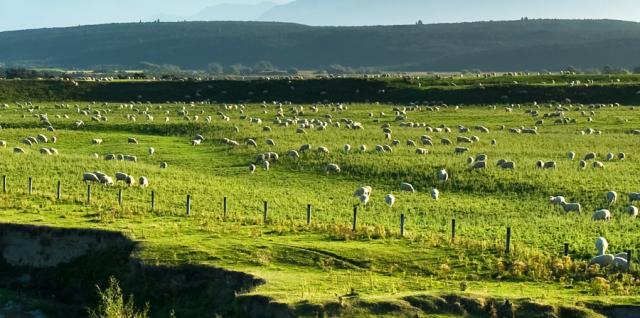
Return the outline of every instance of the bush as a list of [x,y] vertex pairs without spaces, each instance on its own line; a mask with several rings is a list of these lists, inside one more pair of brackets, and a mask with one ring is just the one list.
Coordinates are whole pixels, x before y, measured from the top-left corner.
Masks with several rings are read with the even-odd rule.
[[96,286],[99,294],[100,301],[97,308],[89,310],[89,318],[147,318],[149,315],[149,305],[147,303],[142,311],[138,311],[136,310],[132,294],[125,303],[121,289],[116,278],[112,276],[109,280],[109,285],[107,289],[103,291],[99,286]]

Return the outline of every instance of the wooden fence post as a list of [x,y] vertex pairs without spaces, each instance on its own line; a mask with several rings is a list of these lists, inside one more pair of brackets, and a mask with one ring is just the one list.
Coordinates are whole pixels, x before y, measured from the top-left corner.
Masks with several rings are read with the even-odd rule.
[[189,216],[190,216],[191,212],[191,196],[192,195],[188,194],[186,200],[186,215]]
[[59,201],[61,200],[61,181],[59,180],[57,181],[56,196],[56,200]]
[[264,223],[267,223],[268,219],[268,202],[266,201],[264,201],[264,212],[263,219]]
[[155,192],[153,189],[151,192],[151,211],[155,211],[155,201],[156,195],[155,197]]
[[356,231],[357,223],[357,215],[358,205],[354,206],[353,215],[352,228],[352,232],[354,232]]
[[121,208],[123,205],[123,196],[122,189],[119,189],[118,194],[118,203]]
[[228,209],[227,202],[227,197],[225,197],[227,196],[223,197],[223,219],[225,219],[226,221]]
[[400,219],[400,234],[402,238],[404,235],[405,219],[405,215],[403,214],[401,214]]
[[311,204],[308,204],[307,207],[307,217],[306,222],[307,220],[307,225],[310,225],[311,221],[311,216],[312,208]]
[[28,179],[28,194],[30,195],[32,194],[33,186],[33,179],[34,178],[30,177]]
[[88,184],[87,187],[87,204],[89,205],[91,202],[91,184]]
[[506,238],[506,242],[505,253],[508,254],[510,253],[511,237],[511,228],[509,227],[507,227]]
[[452,219],[451,225],[452,229],[452,233],[451,240],[453,244],[455,242],[456,234],[456,220],[454,219]]

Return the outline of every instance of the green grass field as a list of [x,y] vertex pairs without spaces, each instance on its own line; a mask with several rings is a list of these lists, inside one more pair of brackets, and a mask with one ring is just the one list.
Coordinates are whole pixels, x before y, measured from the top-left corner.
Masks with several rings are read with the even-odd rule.
[[[326,130],[307,128],[305,134],[296,133],[297,124],[282,126],[274,122],[279,107],[272,104],[225,109],[224,105],[141,104],[130,105],[71,102],[62,106],[48,103],[0,108],[0,140],[6,140],[7,148],[0,148],[0,175],[7,175],[7,193],[0,193],[0,221],[70,228],[95,228],[121,231],[143,244],[136,256],[151,264],[203,264],[252,274],[268,281],[253,292],[300,309],[309,303],[353,302],[353,307],[343,315],[364,316],[382,314],[358,305],[348,294],[363,302],[398,301],[410,295],[451,293],[486,298],[529,299],[546,304],[571,306],[589,303],[640,304],[636,265],[630,273],[588,267],[588,260],[596,254],[594,243],[599,235],[608,238],[611,252],[640,251],[639,221],[626,214],[627,193],[640,191],[637,175],[640,137],[629,132],[640,127],[640,111],[629,106],[598,107],[567,105],[563,115],[577,121],[569,125],[554,125],[555,118],[545,119],[535,135],[509,133],[509,128],[531,127],[546,113],[556,111],[549,105],[522,105],[507,113],[503,104],[493,108],[477,106],[443,107],[434,112],[424,107],[406,111],[406,120],[397,121],[392,105],[355,104],[342,111],[331,105],[282,106],[280,118],[341,122],[341,128],[329,124]],[[149,178],[149,188],[92,184],[92,199],[88,203],[82,173],[98,170],[113,177],[117,171]],[[358,206],[357,230],[352,232],[354,190],[366,184],[374,188],[368,206]],[[608,222],[590,220],[594,210],[607,207],[605,191],[617,191],[619,201],[610,209],[614,217]],[[567,213],[548,202],[551,195],[564,195],[568,201],[582,203],[582,213]],[[247,169],[259,154],[272,151],[280,155],[267,172],[259,165],[254,175]],[[605,169],[578,169],[578,162],[587,152],[596,152]],[[380,126],[389,123],[393,139],[400,142],[391,152],[377,153],[374,146],[389,144]],[[56,144],[25,146],[22,139],[40,134],[58,138]],[[488,169],[470,170],[466,157],[487,154]],[[449,126],[453,132],[428,132],[425,127],[401,127],[402,122],[424,123],[431,127]],[[135,154],[139,162],[104,161],[106,154]],[[297,150],[305,143],[313,150],[294,160],[287,156],[288,150]],[[556,170],[536,169],[536,160],[557,161]],[[516,162],[516,170],[503,170],[495,165],[500,158]],[[471,144],[456,144],[456,137],[477,135],[481,141]],[[506,227],[512,230],[511,254],[504,253]],[[416,147],[405,145],[409,138],[429,151],[428,155],[416,155]],[[347,129],[343,118],[363,123],[363,130]],[[445,167],[451,177],[445,184],[438,181],[436,173]],[[55,131],[48,132],[37,114],[46,114]],[[325,168],[330,162],[340,166],[341,173],[327,175]],[[391,209],[384,202],[385,194],[393,193],[398,201]],[[607,153],[627,154],[625,161],[604,159]],[[60,155],[41,155],[40,147],[55,147]],[[400,192],[402,181],[414,185],[416,193]],[[433,137],[433,147],[420,145],[422,134]],[[190,145],[196,133],[206,137],[201,146]],[[400,237],[400,214],[406,215],[405,235]],[[456,219],[456,242],[451,242],[451,219]],[[440,200],[430,198],[431,186],[440,189]],[[602,131],[600,135],[581,135],[587,127]],[[454,156],[455,147],[469,147],[469,153]],[[563,243],[569,243],[570,258],[562,258]],[[99,122],[90,120],[99,111],[109,119]],[[606,288],[593,283],[596,276],[606,278]],[[186,195],[191,196],[191,215],[186,217]],[[56,200],[56,182],[62,184],[62,199]],[[265,224],[262,202],[269,202],[268,218]],[[491,129],[488,134],[472,129],[478,124]],[[239,147],[223,144],[224,137],[239,142]],[[223,217],[223,197],[228,199],[228,217]],[[311,225],[306,224],[308,203],[312,206]],[[162,313],[175,309],[159,304],[155,310]],[[33,177],[33,194],[28,194],[27,179]],[[330,153],[321,155],[314,150],[324,145]],[[453,145],[440,145],[440,138],[451,138]],[[127,137],[137,137],[139,145],[127,144]],[[245,145],[249,137],[257,141],[257,148]],[[578,153],[575,161],[566,158],[569,150]],[[470,133],[458,133],[459,124],[471,129]],[[13,147],[25,148],[25,154],[13,154]],[[151,211],[151,191],[155,191],[155,210]],[[123,207],[118,206],[118,190],[123,192]],[[248,118],[262,118],[262,124],[251,124]],[[104,139],[103,145],[92,145],[93,138]],[[190,121],[177,113],[186,108]],[[347,154],[342,149],[346,143],[354,148]],[[530,109],[538,110],[539,117],[524,112]],[[83,120],[85,125],[76,129],[74,121]],[[168,162],[168,169],[160,169],[160,162]],[[267,146],[266,139],[272,139],[276,146]],[[127,115],[136,115],[136,122],[127,119]],[[593,122],[586,121],[593,110]],[[219,111],[231,120],[223,121]],[[150,157],[149,146],[157,151]],[[147,120],[144,111],[155,118]],[[367,152],[357,151],[364,144]]]

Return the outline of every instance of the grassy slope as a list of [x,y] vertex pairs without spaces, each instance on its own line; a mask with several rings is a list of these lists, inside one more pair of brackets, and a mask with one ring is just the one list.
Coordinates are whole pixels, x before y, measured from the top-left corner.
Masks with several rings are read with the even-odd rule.
[[[188,106],[192,114],[204,112],[214,115],[213,129],[206,124],[186,125],[174,114],[178,107],[165,105],[163,110],[151,108],[157,121],[146,125],[163,130],[162,113],[168,108],[181,133],[167,136],[141,134],[143,115],[136,124],[126,122],[123,115],[135,112],[110,106],[109,123],[87,123],[86,128],[57,130],[59,157],[41,157],[35,145],[26,155],[16,156],[9,149],[27,136],[45,132],[41,129],[2,129],[0,139],[9,141],[10,148],[0,150],[9,184],[9,194],[0,196],[2,221],[72,227],[89,227],[122,230],[145,245],[138,255],[149,262],[161,264],[202,263],[252,273],[269,281],[255,292],[289,303],[334,301],[352,288],[366,299],[394,298],[413,293],[457,291],[462,281],[468,281],[470,293],[496,296],[529,297],[545,302],[562,304],[600,300],[607,302],[637,304],[637,287],[633,283],[607,297],[589,295],[588,281],[552,282],[542,273],[549,269],[546,259],[561,252],[563,242],[570,242],[572,255],[578,259],[586,259],[593,254],[593,240],[600,235],[608,236],[613,252],[638,248],[637,223],[623,214],[623,204],[613,207],[614,219],[607,223],[589,222],[590,212],[604,205],[603,192],[613,188],[621,194],[637,190],[637,183],[627,175],[637,164],[637,138],[624,133],[639,126],[636,111],[624,107],[597,111],[596,122],[588,125],[576,111],[567,114],[580,120],[578,125],[563,126],[543,125],[540,136],[514,135],[494,130],[500,123],[509,127],[532,126],[534,121],[520,110],[510,113],[482,108],[410,113],[408,120],[436,125],[487,125],[493,132],[480,135],[482,142],[471,147],[473,153],[487,153],[492,162],[500,157],[518,162],[516,171],[499,171],[493,167],[483,172],[468,171],[462,157],[452,156],[453,146],[434,146],[427,157],[415,156],[414,149],[403,145],[408,137],[418,141],[425,129],[394,127],[394,137],[404,142],[390,154],[341,154],[342,144],[373,146],[386,140],[368,116],[369,111],[392,113],[389,106],[355,105],[340,114],[323,107],[318,114],[307,111],[306,117],[319,118],[330,112],[336,118],[354,118],[366,124],[364,132],[330,128],[325,132],[311,131],[306,135],[295,134],[294,128],[275,128],[266,134],[260,127],[238,119],[239,111],[227,111],[218,106]],[[151,180],[151,189],[125,188],[125,208],[116,207],[116,188],[94,187],[92,207],[83,207],[86,186],[79,181],[82,172],[97,169],[110,173],[122,170],[137,176],[146,175]],[[307,154],[298,163],[283,158],[269,172],[261,171],[249,176],[246,166],[260,152],[274,150],[282,154],[307,142],[315,146],[326,145],[333,151],[328,155]],[[630,156],[627,161],[606,163],[606,170],[578,171],[575,164],[564,159],[568,149],[583,154],[591,150],[601,153],[624,151]],[[355,237],[350,233],[353,189],[367,183],[374,187],[373,203],[358,216],[361,227]],[[514,230],[515,258],[528,264],[522,276],[500,266],[506,259],[501,254],[504,229],[509,224]],[[563,194],[582,203],[586,212],[581,215],[566,215],[546,203],[549,195]],[[51,120],[55,127],[66,127],[80,116],[71,109],[53,109],[52,104],[40,104]],[[23,111],[14,107],[0,111],[0,123],[27,127],[37,125],[37,118],[22,118]],[[440,185],[442,200],[431,201],[427,190],[436,183],[434,174],[441,165],[447,167],[452,177],[449,184]],[[103,154],[111,152],[138,154],[140,163],[109,162],[90,158],[92,152]],[[224,137],[236,139],[257,138],[259,150],[243,146],[233,149],[218,143]],[[559,161],[557,171],[542,171],[532,168],[536,159]],[[397,238],[399,213],[408,214],[408,239]],[[204,146],[193,148],[187,143],[194,131],[203,131],[208,139]],[[262,108],[254,105],[246,109],[248,116],[271,118],[275,111],[270,105],[265,115]],[[459,244],[448,244],[450,218],[457,218]],[[343,169],[343,174],[326,176],[321,170],[328,162],[338,163]],[[193,194],[193,217],[184,218],[184,198],[187,193]],[[417,187],[417,194],[398,193],[399,182],[410,181]],[[387,192],[395,193],[399,201],[391,211],[381,201]],[[589,126],[605,131],[602,136],[580,136],[576,131]],[[262,225],[262,200],[270,201],[270,225]],[[222,196],[229,196],[229,221],[221,222]],[[54,204],[55,181],[63,180],[63,202]],[[150,214],[148,200],[152,189],[158,193],[158,211]],[[309,202],[314,208],[312,227],[304,226],[305,208]],[[26,196],[26,176],[35,176],[35,197]],[[217,109],[229,114],[233,121],[224,123],[215,116]],[[126,145],[127,136],[137,136],[142,145]],[[98,137],[105,139],[104,146],[90,146],[90,139]],[[146,157],[146,146],[156,147],[156,157]],[[266,138],[273,138],[277,145],[271,149],[263,143]],[[159,170],[158,161],[169,161],[169,170]],[[70,114],[72,119],[56,119],[55,114]],[[498,147],[488,145],[492,138],[498,139]],[[241,129],[237,136],[231,130],[235,124]],[[445,134],[429,133],[436,141]],[[392,121],[389,114],[382,121]]]

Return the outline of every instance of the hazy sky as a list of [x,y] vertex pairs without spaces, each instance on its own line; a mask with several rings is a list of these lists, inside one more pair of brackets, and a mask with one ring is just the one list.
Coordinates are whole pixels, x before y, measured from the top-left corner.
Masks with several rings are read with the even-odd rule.
[[[159,17],[162,21],[195,20],[249,20],[260,19],[270,21],[294,22],[313,25],[360,25],[383,24],[408,24],[423,18],[426,23],[437,22],[454,22],[488,20],[513,20],[525,16],[533,18],[604,18],[636,21],[640,21],[640,0],[32,0],[31,0],[0,0],[0,31],[36,28],[124,22],[150,21]],[[294,3],[259,13],[246,7],[225,6],[203,12],[203,9],[222,4],[255,4],[264,2],[283,3]]]

